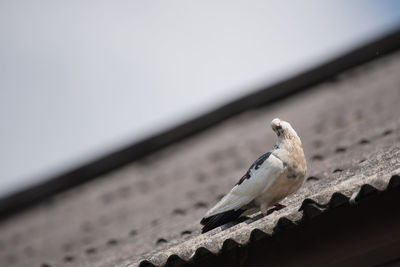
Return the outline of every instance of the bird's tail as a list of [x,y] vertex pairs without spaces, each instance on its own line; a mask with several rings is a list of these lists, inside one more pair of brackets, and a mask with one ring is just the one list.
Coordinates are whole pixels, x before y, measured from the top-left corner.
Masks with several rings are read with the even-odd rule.
[[231,210],[213,215],[209,217],[203,218],[200,223],[204,225],[202,229],[202,233],[204,233],[213,229],[219,226],[223,225],[236,219],[246,210],[238,209],[240,210]]

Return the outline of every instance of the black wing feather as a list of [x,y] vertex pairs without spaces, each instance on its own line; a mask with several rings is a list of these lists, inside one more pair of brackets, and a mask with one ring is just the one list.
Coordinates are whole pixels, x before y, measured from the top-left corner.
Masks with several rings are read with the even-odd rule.
[[200,223],[205,226],[202,229],[202,233],[204,233],[213,229],[217,227],[221,226],[238,218],[245,210],[240,209],[238,210],[231,210],[224,212],[205,218],[202,219]]
[[259,157],[250,167],[244,176],[240,179],[236,185],[240,185],[245,179],[249,179],[250,177],[250,170],[254,168],[256,170],[263,164],[265,160],[267,160],[269,156],[270,156],[272,152],[268,152]]
[[[200,223],[205,226],[202,229],[202,233],[204,233],[213,229],[219,226],[223,225],[236,219],[245,211],[244,209],[241,209],[237,210],[231,210],[224,212],[205,218],[202,219]],[[246,173],[239,181],[236,185],[240,185],[245,179],[249,179],[250,177],[250,172],[253,167],[256,171],[264,162],[264,161],[268,159],[272,152],[271,151],[264,154],[257,159],[250,167]]]

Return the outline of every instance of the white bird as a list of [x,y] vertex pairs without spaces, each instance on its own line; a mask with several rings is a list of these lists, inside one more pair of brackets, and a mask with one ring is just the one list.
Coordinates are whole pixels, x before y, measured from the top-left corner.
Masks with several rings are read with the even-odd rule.
[[271,123],[272,130],[276,133],[278,138],[275,146],[273,150],[259,157],[251,166],[246,173],[232,189],[229,193],[222,198],[216,205],[207,212],[201,222],[204,226],[202,230],[203,233],[236,219],[241,216],[252,214],[260,210],[265,216],[270,207],[274,206],[278,209],[286,207],[278,203],[287,196],[297,191],[301,186],[304,180],[306,172],[306,162],[300,138],[288,122],[275,118]]

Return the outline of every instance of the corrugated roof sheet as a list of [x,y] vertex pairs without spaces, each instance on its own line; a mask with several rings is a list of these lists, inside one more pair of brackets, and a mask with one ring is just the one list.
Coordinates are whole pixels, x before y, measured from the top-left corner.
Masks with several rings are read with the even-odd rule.
[[[365,198],[373,194],[400,187],[400,175],[392,175],[389,180],[387,175],[384,179],[369,179],[350,182],[351,186],[343,185],[330,196],[328,190],[315,196],[324,202],[319,203],[312,198],[304,199],[299,210],[293,209],[273,215],[276,218],[268,218],[268,221],[273,221],[276,223],[264,223],[261,218],[257,223],[250,220],[246,222],[239,224],[223,234],[223,238],[217,235],[204,235],[199,238],[190,240],[177,246],[153,255],[149,259],[131,263],[126,266],[154,266],[158,265],[179,266],[186,263],[196,263],[198,260],[208,256],[221,254],[235,247],[246,245],[258,240],[270,237],[276,233],[294,227],[310,220],[322,213],[346,204],[356,205]],[[362,184],[362,181],[367,182],[367,184]]]
[[[249,220],[223,231],[216,230],[212,232],[200,235],[181,244],[154,254],[149,256],[147,260],[140,260],[127,265],[128,266],[151,266],[167,264],[170,266],[179,266],[183,263],[193,263],[198,259],[211,254],[217,255],[235,246],[245,245],[266,236],[272,236],[275,232],[283,230],[290,227],[293,227],[317,216],[323,212],[337,207],[347,203],[356,204],[370,194],[400,186],[400,176],[396,173],[400,173],[400,167],[392,172],[396,174],[390,175],[385,171],[369,177],[355,175],[354,177],[339,184],[333,184],[322,191],[303,200],[299,210],[294,204],[284,211],[278,211],[271,216],[259,219],[255,221]],[[396,161],[396,165],[400,164],[398,149],[391,159]]]
[[[303,205],[305,214],[310,217],[317,215],[324,205],[330,207],[338,205],[352,197],[357,201],[356,193],[362,191],[360,196],[373,189],[366,184],[383,191],[392,177],[392,184],[398,184],[397,175],[400,171],[400,110],[398,106],[400,99],[400,53],[395,53],[351,70],[311,89],[265,107],[261,107],[234,117],[208,130],[97,179],[58,195],[31,209],[0,222],[0,264],[7,266],[132,266],[151,262],[158,265],[168,262],[183,262],[210,252],[215,253],[236,243],[243,244],[264,234],[270,235],[277,227],[300,222],[303,217],[303,211],[297,211]],[[275,137],[268,124],[274,116],[290,121],[302,139],[308,162],[308,178],[303,188],[283,202],[288,207],[249,224],[245,222],[223,230],[218,228],[201,236],[199,222],[206,210],[210,207],[235,184],[253,160],[273,146]]]

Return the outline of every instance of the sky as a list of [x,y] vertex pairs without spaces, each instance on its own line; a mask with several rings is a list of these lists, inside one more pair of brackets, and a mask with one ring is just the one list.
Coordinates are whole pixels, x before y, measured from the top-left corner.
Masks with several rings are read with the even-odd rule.
[[0,197],[41,182],[54,176],[153,134],[188,120],[267,85],[308,69],[382,35],[400,24],[400,3],[396,1],[353,0],[305,1],[176,1],[108,1],[0,0]]

